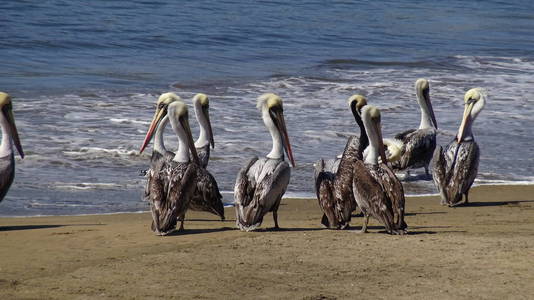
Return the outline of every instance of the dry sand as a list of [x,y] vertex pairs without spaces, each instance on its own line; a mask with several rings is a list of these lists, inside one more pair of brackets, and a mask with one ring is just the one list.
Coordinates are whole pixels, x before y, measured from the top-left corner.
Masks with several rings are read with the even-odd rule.
[[[473,203],[466,207],[451,208],[440,206],[437,197],[407,198],[407,218],[410,234],[405,236],[391,236],[383,233],[381,226],[372,220],[370,234],[360,234],[350,231],[323,230],[320,225],[320,211],[316,200],[284,199],[279,214],[281,231],[262,230],[248,233],[234,230],[233,209],[227,208],[228,221],[222,222],[205,213],[189,213],[185,232],[167,237],[154,236],[149,229],[151,217],[148,213],[61,217],[0,218],[0,299],[103,299],[108,298],[141,299],[237,299],[369,299],[373,298],[418,299],[521,299],[534,298],[534,186],[488,186],[475,188],[470,198]],[[270,213],[262,226],[265,230],[273,225]],[[353,229],[360,229],[362,218],[353,218]]]

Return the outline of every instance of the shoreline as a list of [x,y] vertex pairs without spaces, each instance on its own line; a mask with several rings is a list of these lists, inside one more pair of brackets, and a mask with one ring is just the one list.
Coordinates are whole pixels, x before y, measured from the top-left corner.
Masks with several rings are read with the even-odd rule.
[[[98,213],[76,214],[54,215],[0,215],[0,219],[3,218],[27,218],[50,217],[59,217],[82,216],[94,216],[103,215],[126,214],[137,214],[148,213],[151,211],[147,209],[148,210],[128,211],[106,212]],[[477,184],[473,184],[472,188],[487,187],[498,187],[502,186],[509,187],[534,186],[534,182],[526,181],[520,181],[516,182],[491,183]],[[437,193],[411,194],[405,194],[406,198],[433,197],[438,197],[440,193],[436,192]],[[281,199],[290,201],[295,199],[306,200],[317,200],[314,193],[312,197],[296,197],[292,196],[288,197],[284,197]],[[233,203],[227,202],[223,202],[225,208],[230,208],[234,207]]]

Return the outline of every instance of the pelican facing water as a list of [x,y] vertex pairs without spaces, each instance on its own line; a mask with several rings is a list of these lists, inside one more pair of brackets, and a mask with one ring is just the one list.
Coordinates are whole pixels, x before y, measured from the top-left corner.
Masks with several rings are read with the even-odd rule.
[[[404,193],[402,185],[393,172],[386,164],[387,161],[382,140],[380,120],[381,119],[380,112],[376,107],[368,105],[362,108],[362,118],[370,144],[364,160],[357,160],[354,165],[353,189],[354,193],[354,197],[365,218],[361,232],[366,232],[369,217],[372,216],[382,223],[385,227],[387,232],[391,234],[405,234],[407,226],[404,220],[404,212],[405,202]],[[380,155],[382,162],[377,161]]]
[[15,174],[15,161],[13,149],[13,145],[15,146],[21,158],[24,158],[24,153],[21,145],[12,110],[12,103],[11,98],[7,93],[0,92],[0,125],[2,133],[2,138],[0,146],[0,202],[3,200],[9,189],[13,181]]
[[387,138],[384,142],[387,147],[388,159],[391,163],[393,169],[400,171],[424,167],[426,175],[429,175],[429,166],[436,144],[436,131],[438,127],[433,110],[429,94],[429,82],[425,79],[418,79],[415,84],[416,95],[421,111],[421,120],[419,128],[405,131],[396,135],[393,140]]
[[[328,163],[321,159],[315,164],[315,185],[316,193],[319,205],[324,213],[321,222],[325,227],[335,229],[344,229],[348,227],[351,217],[352,212],[356,207],[352,186],[353,184],[353,172],[354,164],[358,159],[362,160],[363,151],[368,145],[368,139],[361,117],[361,108],[367,104],[366,98],[360,95],[353,95],[348,101],[351,111],[360,129],[360,137],[351,136],[348,140],[343,153],[337,163]],[[333,164],[336,168],[330,168]]]
[[263,218],[268,212],[272,212],[275,225],[278,229],[277,211],[282,197],[285,192],[290,179],[290,168],[288,163],[284,159],[284,150],[294,168],[295,165],[285,123],[283,112],[283,104],[281,98],[274,94],[268,93],[259,97],[257,103],[257,107],[261,112],[263,121],[270,133],[272,137],[273,144],[271,152],[264,158],[255,157],[249,160],[245,166],[239,172],[236,181],[234,191],[236,215],[236,224],[239,229],[246,231],[250,231],[255,229],[262,224]]
[[462,195],[465,195],[465,203],[468,203],[468,196],[469,190],[475,179],[478,171],[479,159],[479,148],[474,138],[472,131],[472,124],[484,107],[486,100],[486,96],[485,91],[479,88],[475,88],[468,91],[464,97],[465,106],[462,121],[457,135],[454,140],[447,145],[445,150],[440,146],[435,150],[433,158],[433,174],[434,182],[441,196],[441,204],[451,206],[458,205],[462,199]]

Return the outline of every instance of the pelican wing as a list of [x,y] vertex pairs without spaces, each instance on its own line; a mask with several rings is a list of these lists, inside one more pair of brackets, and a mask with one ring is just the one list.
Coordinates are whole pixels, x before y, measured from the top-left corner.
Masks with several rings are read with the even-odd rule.
[[234,189],[234,195],[236,206],[241,205],[246,206],[250,203],[254,194],[256,183],[253,177],[251,178],[247,175],[251,167],[258,161],[258,157],[253,157],[246,163],[244,167],[240,169],[237,177],[236,182]]
[[331,172],[325,170],[325,162],[321,159],[316,163],[315,172],[315,185],[316,193],[319,205],[323,212],[323,216],[321,222],[324,226],[328,228],[332,228],[337,226],[337,219],[335,215],[335,200],[333,183],[334,179],[334,174]]
[[404,149],[399,160],[392,163],[394,169],[402,170],[408,168],[415,168],[427,166],[431,159],[436,145],[436,131],[432,127],[427,129],[423,129],[408,131],[397,135],[396,138],[403,141],[404,145]]
[[385,164],[381,164],[380,166],[383,172],[381,172],[381,180],[379,181],[386,196],[391,202],[392,207],[395,218],[396,230],[404,230],[408,227],[404,220],[405,199],[404,194],[403,187],[401,183],[392,170]]
[[210,172],[203,168],[196,168],[196,175],[197,179],[195,183],[195,190],[190,203],[189,208],[190,209],[198,211],[206,211],[214,214],[224,219],[224,205],[222,201],[222,196],[220,193],[217,183],[215,179]]
[[12,183],[14,178],[15,172],[14,154],[12,154],[2,158],[0,158],[0,203],[7,193]]
[[[290,168],[288,163],[282,160],[268,159],[256,159],[250,161],[239,173],[235,188],[235,198],[237,219],[236,221],[239,227],[246,230],[252,230],[261,224],[264,215],[268,212],[277,209],[281,198],[285,192],[290,178]],[[245,174],[245,168],[248,169]]]
[[442,197],[442,204],[454,205],[461,201],[462,195],[467,193],[477,176],[479,160],[479,148],[476,142],[472,141],[465,141],[459,144],[454,140],[448,144],[444,153],[440,150],[434,154],[435,161],[433,170],[436,174],[435,183]]
[[355,162],[353,184],[353,191],[356,202],[364,214],[373,216],[376,219],[383,224],[388,232],[393,232],[395,227],[394,216],[390,199],[384,191],[382,185],[379,183],[381,176],[382,169],[377,166],[366,165],[362,160]]
[[410,129],[403,132],[397,134],[394,138],[400,140],[404,142],[406,142],[406,140],[409,136],[411,134],[416,131],[418,130],[416,129]]
[[[183,216],[187,210],[195,186],[194,183],[196,179],[196,165],[191,163],[177,163],[173,162],[159,174],[164,178],[160,184],[159,188],[167,186],[160,198],[161,203],[159,207],[154,205],[153,207],[160,210],[155,215],[157,219],[155,223],[157,230],[161,232],[169,232],[175,228],[178,216]],[[150,198],[156,198],[155,190],[151,190]],[[157,191],[161,194],[161,189]]]

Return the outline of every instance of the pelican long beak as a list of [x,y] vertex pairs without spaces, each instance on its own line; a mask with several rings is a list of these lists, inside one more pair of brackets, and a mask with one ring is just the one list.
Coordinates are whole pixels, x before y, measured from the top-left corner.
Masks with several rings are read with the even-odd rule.
[[206,118],[208,126],[207,131],[208,136],[211,147],[214,149],[214,139],[213,134],[212,127],[209,114],[209,109],[207,106],[202,108],[202,110]]
[[432,105],[430,100],[429,91],[427,88],[423,93],[423,96],[425,100],[432,122],[435,128],[438,129],[438,125],[436,120]]
[[166,109],[158,109],[155,114],[153,118],[142,145],[140,149],[140,153],[142,153],[151,140],[156,129],[159,123],[163,118],[166,115],[167,111]]
[[471,120],[471,112],[474,106],[475,102],[476,101],[471,101],[466,104],[461,124],[458,132],[457,139],[458,143],[461,143],[465,135],[466,131],[469,127]]
[[24,154],[20,141],[17,129],[12,111],[9,107],[5,106],[3,107],[2,112],[7,120],[8,126],[8,132],[10,132],[15,146],[17,150],[21,157],[22,158],[24,158]]
[[187,137],[188,145],[190,151],[192,155],[193,160],[195,164],[200,165],[198,154],[194,145],[194,143],[191,131],[188,120],[187,118],[183,116],[179,118],[179,121],[184,130]]
[[273,120],[280,134],[282,135],[283,139],[283,143],[282,143],[285,151],[293,167],[296,167],[296,164],[294,160],[288,135],[282,110],[276,110],[274,111],[270,110],[271,117]]

